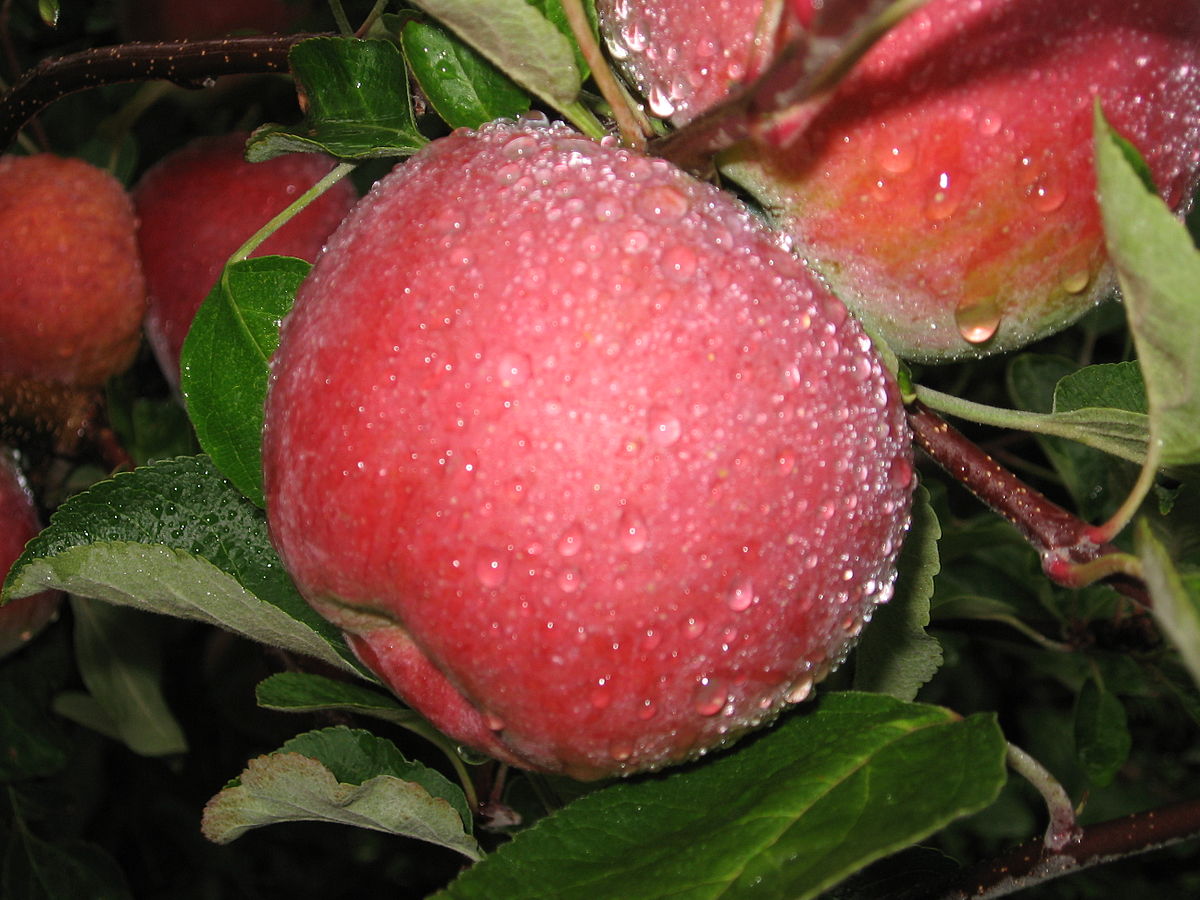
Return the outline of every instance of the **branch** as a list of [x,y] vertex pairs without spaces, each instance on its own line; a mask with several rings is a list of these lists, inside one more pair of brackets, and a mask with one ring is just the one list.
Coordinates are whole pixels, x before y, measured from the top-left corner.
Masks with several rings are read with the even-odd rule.
[[1000,897],[1034,885],[1101,864],[1159,849],[1200,835],[1200,799],[1193,799],[1085,827],[1080,830],[1076,839],[1057,852],[1047,851],[1043,839],[1032,840],[997,858],[960,871],[925,895],[943,900],[959,900]]
[[288,69],[288,52],[297,42],[317,35],[309,34],[282,35],[227,38],[218,40],[130,43],[92,49],[62,57],[44,60],[25,72],[9,91],[0,97],[0,149],[7,147],[30,119],[54,101],[80,90],[115,83],[163,79],[188,87],[210,87],[215,78],[225,75],[282,72]]
[[1095,528],[1031,488],[921,402],[915,400],[908,408],[908,418],[916,444],[935,462],[960,482],[987,506],[1010,522],[1039,553],[1044,571],[1056,583],[1069,587],[1081,587],[1088,583],[1087,573],[1102,575],[1118,591],[1145,607],[1151,605],[1144,584],[1109,562],[1124,559],[1126,555],[1112,543],[1094,541]]

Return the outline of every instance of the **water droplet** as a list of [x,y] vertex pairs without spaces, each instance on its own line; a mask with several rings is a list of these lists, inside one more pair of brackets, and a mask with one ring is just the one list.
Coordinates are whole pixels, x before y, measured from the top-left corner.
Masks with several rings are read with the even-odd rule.
[[518,135],[507,142],[502,149],[503,155],[510,159],[519,159],[530,156],[538,150],[538,140],[529,135]]
[[496,171],[496,180],[502,185],[510,185],[517,181],[523,173],[522,167],[515,163],[507,163]]
[[688,638],[697,638],[706,630],[706,622],[702,619],[694,617],[690,617],[686,620],[685,629],[685,633]]
[[561,535],[556,546],[559,554],[563,557],[568,558],[576,556],[582,548],[584,533],[582,526],[577,522],[573,522]]
[[622,204],[619,199],[615,197],[603,197],[596,202],[593,211],[597,220],[603,222],[608,222],[618,220],[623,214]]
[[997,331],[1002,318],[1001,310],[994,300],[990,298],[965,298],[955,310],[954,316],[960,335],[968,342],[974,344],[984,343],[993,337]]
[[726,595],[726,602],[730,609],[736,612],[744,611],[752,605],[755,599],[752,580],[748,577],[740,576],[733,581]]
[[505,551],[497,549],[486,548],[481,551],[477,560],[475,572],[478,579],[483,586],[489,588],[495,588],[502,584],[507,576],[509,568],[509,554]]
[[632,253],[640,253],[646,250],[649,245],[649,239],[645,232],[638,230],[633,230],[626,233],[621,243],[622,248],[627,252]]
[[809,676],[804,676],[792,684],[787,693],[785,698],[786,702],[794,704],[804,701],[811,693],[813,685],[813,679]]
[[652,113],[659,118],[667,118],[674,114],[676,109],[674,101],[667,91],[656,85],[649,90],[647,98]]
[[590,702],[592,707],[597,710],[607,709],[611,705],[612,699],[612,695],[607,684],[607,679],[602,678],[592,690],[590,694]]
[[959,176],[952,176],[950,172],[942,171],[936,177],[932,192],[924,208],[924,213],[927,219],[933,222],[939,222],[949,218],[957,210],[962,198],[962,189]]
[[646,189],[638,195],[635,202],[637,210],[646,218],[663,221],[671,221],[682,217],[689,209],[689,201],[686,195],[679,189],[670,185],[657,185]]
[[614,761],[623,762],[631,758],[633,751],[633,747],[630,741],[623,739],[614,739],[609,746],[609,755]]
[[795,452],[789,448],[784,448],[776,452],[776,461],[778,468],[778,473],[785,476],[790,474],[795,470],[797,462],[797,457]]
[[662,642],[662,634],[652,629],[647,629],[641,641],[641,647],[644,652],[653,652]]
[[1066,198],[1066,189],[1062,179],[1053,173],[1047,172],[1038,177],[1028,189],[1027,195],[1035,209],[1044,213],[1052,212],[1062,206]]
[[916,151],[913,143],[903,140],[897,141],[885,141],[877,147],[875,157],[878,164],[886,171],[893,174],[902,174],[910,170],[916,161]]
[[907,460],[903,458],[899,458],[894,461],[889,473],[889,478],[892,485],[901,488],[906,488],[912,483],[913,469],[911,463]]
[[656,707],[652,700],[646,698],[639,707],[637,713],[638,718],[644,721],[652,719],[657,713]]
[[1072,294],[1077,294],[1083,292],[1087,287],[1090,282],[1090,274],[1087,269],[1081,269],[1064,278],[1062,286],[1065,291]]
[[706,677],[699,680],[694,697],[694,709],[699,715],[708,717],[718,714],[725,706],[728,699],[728,694],[725,688],[717,679]]
[[697,265],[697,257],[695,251],[684,245],[677,245],[665,251],[662,257],[662,264],[667,276],[678,281],[684,281],[692,277]]
[[497,361],[496,368],[500,384],[505,387],[510,387],[522,384],[529,379],[531,362],[528,355],[519,351],[510,351],[502,354]]
[[581,581],[581,574],[579,570],[575,568],[569,568],[562,571],[557,578],[557,584],[560,590],[566,593],[574,593],[579,589]]
[[682,427],[678,419],[662,408],[654,408],[649,411],[649,421],[650,437],[658,445],[664,447],[670,446],[679,440],[682,434]]
[[619,523],[619,541],[626,551],[630,553],[640,553],[645,547],[647,543],[646,525],[640,514],[634,508],[626,508],[622,513]]
[[493,731],[502,731],[505,727],[505,722],[498,716],[488,713],[490,714],[485,714],[485,723],[488,728]]

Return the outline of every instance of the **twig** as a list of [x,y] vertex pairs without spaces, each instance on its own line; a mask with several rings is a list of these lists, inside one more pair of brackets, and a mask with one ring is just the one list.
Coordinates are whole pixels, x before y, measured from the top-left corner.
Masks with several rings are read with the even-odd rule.
[[278,36],[235,37],[216,40],[131,43],[91,49],[62,57],[44,60],[24,73],[8,92],[0,97],[0,149],[8,146],[26,122],[52,102],[80,90],[115,83],[162,79],[190,87],[206,87],[222,75],[278,72],[287,71],[289,50],[298,42],[318,35],[310,34],[294,34]]

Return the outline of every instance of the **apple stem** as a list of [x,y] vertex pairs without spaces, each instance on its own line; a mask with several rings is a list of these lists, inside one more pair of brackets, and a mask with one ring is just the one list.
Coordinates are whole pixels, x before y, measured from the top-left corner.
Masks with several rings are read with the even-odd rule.
[[6,148],[30,119],[51,103],[71,93],[85,89],[115,83],[163,79],[188,87],[204,87],[221,75],[278,72],[287,71],[289,50],[297,43],[317,35],[299,34],[227,38],[218,40],[130,43],[92,49],[61,57],[43,60],[27,71],[0,98],[0,148]]
[[1010,768],[1019,774],[1037,790],[1046,804],[1049,815],[1049,822],[1043,839],[1045,849],[1050,852],[1058,852],[1079,839],[1080,830],[1076,823],[1075,812],[1069,796],[1060,782],[1039,762],[1027,752],[1010,742],[1007,746],[1007,762]]
[[1011,523],[1039,553],[1045,573],[1056,583],[1073,589],[1085,585],[1089,575],[1104,578],[1118,591],[1147,608],[1150,604],[1149,595],[1136,573],[1123,564],[1091,566],[1096,561],[1109,556],[1126,557],[1119,549],[1107,541],[1098,541],[1095,527],[1082,520],[1026,484],[917,399],[908,405],[908,419],[916,443],[930,458],[962,484],[983,503]]
[[593,33],[581,0],[562,0],[562,6],[569,25],[598,89],[609,107],[625,146],[643,153],[646,146],[646,137],[650,132],[638,119],[618,83]]

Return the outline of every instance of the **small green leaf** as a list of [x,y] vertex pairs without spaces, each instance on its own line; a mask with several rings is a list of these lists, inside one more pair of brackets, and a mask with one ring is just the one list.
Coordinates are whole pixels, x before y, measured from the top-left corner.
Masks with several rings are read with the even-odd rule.
[[1155,535],[1147,520],[1140,520],[1135,527],[1135,548],[1143,567],[1143,576],[1152,600],[1151,611],[1160,628],[1179,652],[1183,662],[1196,684],[1200,687],[1200,579],[1182,577],[1164,546]]
[[401,43],[418,84],[437,113],[453,128],[464,127],[473,128],[498,118],[515,117],[529,109],[530,97],[477,52],[445,30],[433,24],[412,20],[405,25],[401,34]]
[[437,772],[405,759],[391,743],[366,732],[337,727],[298,736],[273,753],[251,760],[240,777],[211,799],[203,811],[202,832],[215,843],[229,843],[253,828],[286,821],[319,821],[344,824],[422,840],[452,849],[476,861],[483,855],[468,831],[470,818],[463,793]]
[[361,685],[342,682],[310,673],[284,672],[275,674],[260,682],[256,689],[256,700],[261,707],[282,711],[305,712],[332,710],[346,710],[408,727],[425,723],[424,718],[401,704],[391,696]]
[[1092,678],[1085,682],[1076,699],[1074,729],[1076,752],[1091,782],[1098,787],[1107,787],[1128,758],[1132,745],[1123,704],[1115,695],[1106,690]]
[[200,444],[229,480],[257,505],[263,506],[261,454],[263,411],[269,376],[269,361],[278,345],[280,322],[292,305],[296,290],[312,267],[305,261],[288,257],[268,256],[229,264],[197,312],[181,353],[181,387]]
[[221,476],[207,456],[172,459],[119,475],[67,500],[53,515],[50,526],[31,541],[8,575],[3,595],[7,600],[54,587],[82,596],[216,625],[258,641],[308,655],[367,677],[337,630],[314,612],[297,592],[268,539],[265,515]]
[[42,21],[48,26],[52,28],[57,27],[60,11],[60,3],[56,0],[38,0],[38,13]]
[[913,500],[912,521],[898,564],[899,574],[892,599],[877,609],[855,653],[854,689],[884,693],[902,700],[913,700],[922,686],[936,673],[943,660],[942,649],[937,639],[925,632],[930,620],[930,600],[933,594],[934,578],[940,570],[937,542],[942,530],[930,505],[928,491],[919,485]]
[[524,0],[415,0],[415,5],[448,27],[519,85],[559,109],[574,103],[583,82],[572,41],[534,6]]
[[1184,465],[1200,462],[1200,358],[1200,264],[1200,256],[1185,226],[1145,184],[1128,159],[1125,146],[1109,129],[1097,104],[1096,115],[1096,150],[1097,184],[1109,256],[1115,264],[1148,395],[1151,437],[1161,444],[1163,465]]
[[72,597],[71,602],[75,627],[74,641],[80,674],[87,688],[120,740],[135,753],[146,756],[161,756],[186,752],[187,744],[181,728],[170,711],[161,690],[161,638],[157,623],[131,610],[97,604],[87,599]]
[[119,866],[106,852],[96,845],[80,840],[68,840],[51,843],[35,837],[27,828],[12,828],[0,872],[0,895],[9,900],[62,900],[66,898],[87,898],[91,900],[133,900]]
[[871,694],[831,694],[769,731],[699,766],[617,784],[585,796],[534,825],[461,876],[437,897],[458,900],[502,897],[511,900],[546,896],[547,884],[561,897],[677,898],[681,900],[749,896],[811,898],[875,860],[910,845],[955,819],[991,804],[1005,781],[1005,741],[991,716],[973,716],[964,720],[947,710]]
[[247,145],[247,159],[254,163],[289,152],[320,152],[347,159],[360,159],[411,155],[428,141],[416,128],[410,101],[405,64],[399,49],[390,41],[318,36],[296,44],[289,54],[289,64],[306,106],[306,118],[300,126],[265,125],[254,132]]

